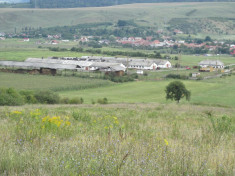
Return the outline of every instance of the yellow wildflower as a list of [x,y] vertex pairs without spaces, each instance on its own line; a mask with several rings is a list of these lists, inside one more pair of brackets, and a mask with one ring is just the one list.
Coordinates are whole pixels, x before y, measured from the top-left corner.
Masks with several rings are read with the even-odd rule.
[[164,138],[165,145],[168,146],[168,141],[165,139]]
[[67,121],[64,123],[68,126],[72,125],[71,124],[71,122]]
[[21,113],[23,112],[19,111],[16,110],[11,113],[13,114],[23,114]]

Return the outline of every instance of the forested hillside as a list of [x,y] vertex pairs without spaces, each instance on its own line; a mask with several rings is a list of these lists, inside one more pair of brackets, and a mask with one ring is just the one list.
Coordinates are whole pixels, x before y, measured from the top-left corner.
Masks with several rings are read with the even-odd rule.
[[164,2],[203,2],[201,1],[210,2],[229,1],[231,2],[235,0],[30,0],[30,3],[32,7],[43,8],[62,8],[81,7],[92,7],[99,6],[97,7],[106,6],[117,5],[121,4],[140,3],[145,3]]

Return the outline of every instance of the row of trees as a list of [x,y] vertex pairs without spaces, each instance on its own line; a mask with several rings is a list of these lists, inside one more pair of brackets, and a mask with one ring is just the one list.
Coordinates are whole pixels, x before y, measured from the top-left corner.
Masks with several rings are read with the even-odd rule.
[[118,37],[126,37],[135,36],[142,37],[151,36],[159,38],[158,34],[152,29],[145,27],[136,25],[134,22],[130,21],[122,20],[120,20],[116,23],[112,23],[108,22],[102,23],[94,23],[82,24],[71,26],[59,26],[47,28],[34,28],[28,27],[22,28],[22,32],[28,35],[35,36],[35,37],[39,36],[39,34],[43,36],[43,37],[47,37],[47,35],[60,34],[61,34],[62,38],[67,39],[73,39],[75,35],[76,36],[101,36],[107,38],[112,35]]

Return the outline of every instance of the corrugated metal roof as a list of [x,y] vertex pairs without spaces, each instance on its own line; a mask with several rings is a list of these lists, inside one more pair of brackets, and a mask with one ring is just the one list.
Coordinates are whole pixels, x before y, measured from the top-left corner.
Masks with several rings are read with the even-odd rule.
[[82,61],[69,60],[55,59],[49,59],[33,58],[29,58],[24,62],[31,62],[36,63],[34,62],[41,63],[47,63],[51,64],[50,63],[61,64],[76,65],[83,66],[87,67],[85,66],[89,66],[93,63],[92,62]]
[[23,62],[7,61],[0,61],[0,65],[2,66],[11,67],[16,67],[30,69],[28,68],[38,69],[42,68],[59,69],[68,69],[72,70],[76,69],[76,65],[62,64],[46,63],[29,62]]
[[205,61],[201,61],[199,64],[199,65],[203,65],[216,66],[224,66],[224,63],[218,60],[203,60]]

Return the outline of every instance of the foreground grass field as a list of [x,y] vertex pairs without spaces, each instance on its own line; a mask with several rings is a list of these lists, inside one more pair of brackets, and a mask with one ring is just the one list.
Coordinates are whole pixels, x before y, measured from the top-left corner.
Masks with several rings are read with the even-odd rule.
[[46,106],[0,107],[0,175],[173,175],[211,175],[209,176],[222,175],[231,176],[234,174],[235,158],[234,152],[235,130],[235,108],[218,108],[203,106],[188,105],[136,104],[131,105],[123,104],[102,106],[93,105],[71,106]]

